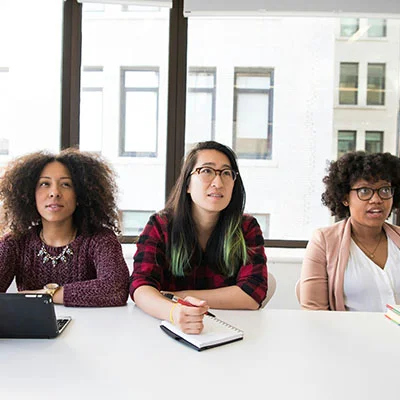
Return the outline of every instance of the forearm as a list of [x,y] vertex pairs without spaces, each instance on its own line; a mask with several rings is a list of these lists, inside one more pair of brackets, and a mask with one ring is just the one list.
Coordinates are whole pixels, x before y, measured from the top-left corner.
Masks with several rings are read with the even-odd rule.
[[192,296],[206,301],[210,308],[219,309],[244,309],[255,310],[259,308],[259,304],[250,296],[243,291],[239,286],[234,285],[215,289],[201,290],[189,290],[173,292],[178,296],[184,298],[187,296]]
[[165,297],[155,288],[148,285],[144,285],[139,287],[135,290],[133,299],[137,306],[150,315],[156,318],[165,320],[169,320],[170,313],[173,303]]

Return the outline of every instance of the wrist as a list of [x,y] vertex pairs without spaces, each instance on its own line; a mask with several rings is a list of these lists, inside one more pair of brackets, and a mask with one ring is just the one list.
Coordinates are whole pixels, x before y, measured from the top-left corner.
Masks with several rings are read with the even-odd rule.
[[174,315],[175,308],[180,304],[178,303],[173,303],[172,307],[170,309],[169,316],[169,320],[171,323],[175,325],[176,319]]

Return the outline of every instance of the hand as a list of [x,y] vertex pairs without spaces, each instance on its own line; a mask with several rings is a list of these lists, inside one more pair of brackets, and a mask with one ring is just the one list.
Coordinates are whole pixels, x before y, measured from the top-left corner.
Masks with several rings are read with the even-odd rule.
[[178,303],[174,308],[172,312],[173,314],[173,319],[174,323],[182,332],[190,334],[200,334],[204,327],[203,322],[204,314],[208,311],[209,307],[206,301],[195,298],[195,297],[188,296],[183,299],[187,302],[193,304],[193,307],[183,305]]

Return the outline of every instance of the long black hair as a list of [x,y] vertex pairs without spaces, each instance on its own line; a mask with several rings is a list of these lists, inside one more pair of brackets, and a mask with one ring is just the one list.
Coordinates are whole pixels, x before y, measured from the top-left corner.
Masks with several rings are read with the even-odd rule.
[[230,202],[226,208],[220,212],[218,221],[207,243],[207,262],[215,267],[217,271],[226,276],[233,276],[239,267],[247,261],[247,250],[241,226],[246,197],[243,182],[239,173],[235,153],[229,147],[214,141],[205,141],[197,144],[188,154],[183,164],[180,175],[174,187],[168,200],[164,211],[171,216],[170,231],[170,242],[168,251],[171,262],[171,269],[174,276],[184,276],[186,272],[191,270],[194,260],[200,261],[202,252],[198,240],[192,213],[192,197],[186,192],[191,178],[191,174],[197,161],[198,153],[203,150],[216,150],[226,155],[229,160],[232,169],[238,173],[235,181]]

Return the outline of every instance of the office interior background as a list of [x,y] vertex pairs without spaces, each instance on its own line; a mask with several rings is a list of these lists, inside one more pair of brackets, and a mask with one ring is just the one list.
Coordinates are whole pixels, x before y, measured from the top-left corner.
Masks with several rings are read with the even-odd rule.
[[[314,1],[317,11],[299,10],[294,0],[279,1],[282,8],[269,13],[259,5],[274,6],[271,0],[232,1],[176,0],[117,1],[59,0],[1,0],[0,8],[0,167],[18,155],[37,150],[57,151],[64,147],[77,145],[83,150],[99,152],[112,163],[118,175],[119,205],[125,238],[139,235],[150,214],[161,209],[179,171],[182,158],[195,142],[212,139],[230,146],[236,151],[247,194],[246,212],[256,215],[266,239],[295,244],[309,239],[314,229],[334,223],[328,210],[321,205],[322,181],[328,162],[351,150],[399,153],[400,6],[386,0],[376,9],[374,5],[364,5],[365,9],[354,11],[354,1]],[[303,249],[267,249],[269,268],[277,275],[286,274],[287,291],[297,279]],[[134,244],[124,244],[124,250],[130,260],[134,251]],[[277,307],[294,306],[294,298],[290,304],[282,302]]]

